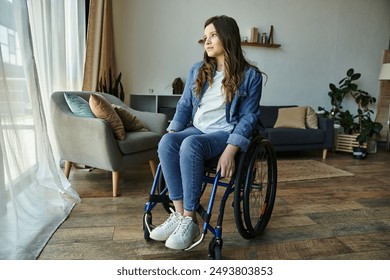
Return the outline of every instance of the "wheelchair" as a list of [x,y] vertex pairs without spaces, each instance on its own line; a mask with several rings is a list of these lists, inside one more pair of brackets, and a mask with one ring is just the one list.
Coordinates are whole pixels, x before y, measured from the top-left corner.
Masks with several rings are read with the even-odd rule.
[[[207,187],[211,185],[210,195],[207,206],[200,203],[196,212],[202,218],[203,222],[200,238],[185,250],[191,250],[202,242],[205,238],[207,232],[211,232],[213,236],[209,243],[208,250],[208,257],[211,259],[221,260],[222,256],[221,252],[223,244],[222,233],[222,226],[226,202],[230,194],[234,194],[232,206],[234,209],[234,218],[237,229],[240,235],[245,239],[251,239],[260,235],[266,228],[271,216],[275,200],[277,185],[277,161],[273,147],[269,140],[268,140],[258,133],[253,136],[249,146],[246,152],[240,151],[236,157],[236,170],[233,175],[229,180],[222,178],[219,171],[215,171],[218,158],[206,162],[201,194],[202,198]],[[168,196],[168,191],[160,165],[158,165],[148,201],[144,208],[143,222],[144,240],[150,241],[150,233],[155,227],[152,222],[152,210],[160,203],[169,214],[174,207]],[[218,188],[223,188],[219,208],[218,216],[214,226],[210,222],[217,194]],[[202,225],[199,220],[200,227]]]

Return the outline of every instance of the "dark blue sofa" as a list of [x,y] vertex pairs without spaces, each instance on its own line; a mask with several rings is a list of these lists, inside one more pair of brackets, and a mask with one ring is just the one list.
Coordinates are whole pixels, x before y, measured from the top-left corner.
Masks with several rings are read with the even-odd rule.
[[305,150],[320,149],[323,151],[322,156],[325,160],[327,155],[327,150],[331,148],[333,144],[334,134],[334,120],[317,115],[318,119],[318,129],[314,129],[306,128],[308,129],[288,128],[273,128],[278,116],[278,108],[296,107],[295,106],[261,106],[261,120],[263,125],[263,129],[261,132],[273,145],[276,152],[281,151],[298,151]]

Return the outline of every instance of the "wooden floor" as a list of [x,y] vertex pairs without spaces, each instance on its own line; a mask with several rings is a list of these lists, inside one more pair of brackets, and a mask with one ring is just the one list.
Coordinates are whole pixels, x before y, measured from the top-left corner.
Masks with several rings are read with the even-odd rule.
[[[390,259],[390,153],[379,147],[378,153],[369,155],[366,160],[355,160],[350,154],[330,152],[324,162],[330,165],[355,174],[355,176],[295,182],[279,183],[276,202],[271,220],[263,235],[253,240],[244,240],[236,230],[231,202],[227,203],[223,235],[224,243],[222,253],[224,259],[300,259]],[[143,210],[152,182],[152,177],[149,166],[145,165],[121,174],[121,197],[112,198],[111,173],[99,170],[88,171],[76,170],[71,172],[70,181],[82,198],[82,202],[75,206],[70,216],[60,227],[52,237],[38,259],[88,259],[92,260],[105,259],[125,260],[146,259],[207,259],[207,247],[212,236],[209,232],[202,244],[190,251],[185,252],[168,250],[162,242],[146,242],[143,238],[142,222]],[[278,159],[313,159],[321,161],[321,151],[301,153],[278,154]],[[168,216],[159,206],[153,211],[153,223],[157,224]]]

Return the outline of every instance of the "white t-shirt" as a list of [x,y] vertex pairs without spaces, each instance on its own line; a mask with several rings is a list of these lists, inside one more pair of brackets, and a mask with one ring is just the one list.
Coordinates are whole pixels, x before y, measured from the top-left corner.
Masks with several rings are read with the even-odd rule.
[[233,128],[232,124],[227,123],[226,118],[226,105],[222,87],[222,82],[224,75],[223,71],[219,72],[217,70],[213,80],[213,85],[208,87],[199,105],[194,117],[193,124],[195,127],[204,133],[209,133],[223,130],[221,131],[231,132]]

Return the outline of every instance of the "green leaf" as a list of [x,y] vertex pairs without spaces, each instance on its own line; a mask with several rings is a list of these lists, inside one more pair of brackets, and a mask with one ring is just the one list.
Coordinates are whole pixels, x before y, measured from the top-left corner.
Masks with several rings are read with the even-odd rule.
[[361,74],[360,73],[356,73],[352,75],[351,78],[352,82],[354,80],[358,80],[361,76]]
[[350,87],[350,90],[355,91],[359,88],[358,87],[357,84],[355,84],[351,83],[349,87]]
[[350,77],[354,74],[354,70],[355,69],[351,68],[347,71],[347,76]]
[[344,78],[339,81],[339,85],[342,85],[347,78]]
[[348,77],[351,77],[352,76],[354,72],[353,68],[349,68],[351,69],[348,69],[347,74]]
[[124,100],[124,92],[123,87],[121,81],[119,84],[120,88],[120,92],[119,97],[123,102]]
[[108,86],[109,92],[111,95],[113,92],[112,81],[112,77],[111,68],[109,68],[109,73],[108,78],[109,78],[108,82]]

